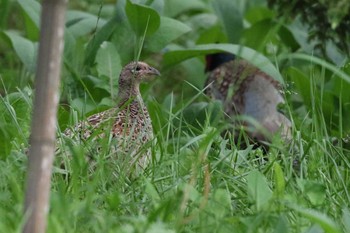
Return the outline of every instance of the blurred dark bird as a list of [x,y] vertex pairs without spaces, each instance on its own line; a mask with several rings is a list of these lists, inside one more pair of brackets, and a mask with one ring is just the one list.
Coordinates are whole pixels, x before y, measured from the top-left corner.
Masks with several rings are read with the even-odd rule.
[[160,72],[156,69],[143,62],[131,62],[122,69],[119,79],[118,105],[110,109],[93,115],[71,128],[66,129],[63,134],[68,138],[85,143],[87,141],[97,141],[97,139],[112,139],[114,147],[111,150],[110,154],[119,158],[122,156],[131,163],[136,162],[142,168],[146,167],[151,154],[150,149],[145,152],[141,151],[142,146],[153,139],[153,130],[150,117],[139,90],[140,83],[150,81],[154,77],[160,75]]
[[246,131],[249,137],[255,142],[271,142],[273,135],[279,133],[286,142],[291,138],[291,122],[282,114],[278,110],[278,105],[284,103],[284,99],[280,92],[280,84],[270,76],[260,70],[246,61],[235,58],[234,54],[224,53],[206,55],[206,71],[209,72],[206,84],[207,88],[204,92],[213,99],[220,100],[223,104],[225,114],[229,117],[242,116],[246,116],[242,123],[246,127]]

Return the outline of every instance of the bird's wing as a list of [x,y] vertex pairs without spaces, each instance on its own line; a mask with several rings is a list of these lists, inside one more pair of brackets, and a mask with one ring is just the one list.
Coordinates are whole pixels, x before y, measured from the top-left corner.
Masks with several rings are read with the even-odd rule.
[[282,126],[282,131],[286,131],[291,125],[290,121],[282,114],[278,111],[277,107],[280,103],[284,103],[284,100],[279,91],[275,86],[275,85],[265,78],[258,75],[253,78],[250,84],[244,92],[244,106],[242,114],[250,116],[256,120],[262,126],[269,132],[273,134],[277,132]]

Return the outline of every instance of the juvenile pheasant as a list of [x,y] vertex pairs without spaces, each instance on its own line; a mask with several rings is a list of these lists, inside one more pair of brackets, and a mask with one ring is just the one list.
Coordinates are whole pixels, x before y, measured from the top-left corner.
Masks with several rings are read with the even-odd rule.
[[204,91],[209,97],[222,101],[225,113],[230,117],[242,115],[252,118],[251,121],[244,121],[243,123],[247,128],[247,133],[253,141],[264,142],[270,142],[273,135],[279,132],[284,140],[289,140],[291,136],[290,133],[291,122],[282,114],[278,112],[277,107],[280,103],[284,103],[284,100],[279,91],[279,83],[271,77],[254,66],[243,60],[235,59],[234,55],[226,53],[219,53],[206,56],[206,71],[210,72],[205,85],[209,87]]
[[158,70],[143,62],[131,62],[122,69],[119,79],[118,105],[115,107],[100,113],[95,114],[91,116],[86,120],[79,123],[75,126],[64,131],[65,136],[75,141],[79,141],[83,143],[87,141],[92,142],[97,142],[97,147],[100,146],[98,142],[104,140],[108,141],[109,139],[113,142],[109,144],[113,147],[110,151],[111,156],[125,159],[132,163],[136,162],[142,169],[147,165],[150,154],[150,149],[145,152],[141,151],[143,145],[153,139],[153,130],[148,111],[141,96],[139,88],[140,83],[149,81],[155,76],[161,75]]

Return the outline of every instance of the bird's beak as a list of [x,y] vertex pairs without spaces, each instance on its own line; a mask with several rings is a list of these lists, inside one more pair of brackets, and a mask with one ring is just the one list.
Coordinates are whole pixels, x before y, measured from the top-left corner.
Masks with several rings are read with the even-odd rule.
[[159,71],[156,69],[152,67],[150,67],[149,71],[149,75],[160,76],[161,75]]
[[151,81],[156,77],[160,76],[161,75],[159,71],[156,69],[152,67],[148,67],[148,68],[145,72],[144,70],[145,74],[144,72],[145,75],[143,77],[143,81],[147,82]]

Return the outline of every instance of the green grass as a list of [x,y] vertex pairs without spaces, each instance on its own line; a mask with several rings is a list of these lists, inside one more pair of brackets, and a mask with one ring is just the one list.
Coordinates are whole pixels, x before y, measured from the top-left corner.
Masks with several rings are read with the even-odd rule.
[[[218,0],[215,9],[207,0],[189,1],[159,1],[144,1],[159,13],[152,11],[155,18],[160,17],[161,27],[152,35],[145,35],[140,59],[148,61],[162,71],[162,77],[153,84],[157,88],[141,87],[152,119],[156,139],[151,147],[153,160],[149,167],[137,177],[129,175],[124,161],[105,159],[109,154],[107,141],[96,156],[96,164],[93,168],[86,162],[86,156],[95,145],[63,144],[72,157],[65,161],[70,175],[61,174],[60,166],[62,158],[57,155],[52,180],[48,232],[119,232],[123,233],[190,232],[206,232],[279,233],[350,232],[350,170],[349,135],[350,68],[349,57],[336,50],[334,44],[329,45],[332,52],[323,57],[316,48],[311,48],[307,36],[310,32],[296,22],[289,22],[287,17],[276,18],[277,13],[263,5],[257,5],[244,1],[239,6],[230,0]],[[138,44],[134,29],[146,22],[136,22],[126,16],[115,17],[115,12],[124,13],[123,1],[91,1],[70,1],[66,33],[64,65],[62,69],[61,103],[58,113],[58,128],[63,130],[84,117],[112,106],[116,88],[113,84],[122,65],[134,58],[134,45]],[[27,67],[32,67],[38,31],[39,5],[35,0],[4,0],[1,18],[0,54],[4,63],[0,63],[0,232],[20,232],[26,217],[23,212],[27,157],[25,151],[28,146],[33,92],[32,82],[34,74]],[[251,48],[253,54],[259,51],[263,60],[275,63],[287,84],[285,111],[293,123],[293,141],[284,145],[277,136],[266,155],[261,148],[253,149],[253,145],[243,148],[232,136],[234,126],[225,121],[218,102],[207,100],[201,92],[206,77],[202,56],[217,41],[224,43],[238,44]],[[166,69],[160,65],[166,56],[171,61],[183,59],[181,54],[172,53],[172,49],[184,49],[182,53],[191,58],[180,65],[171,65]],[[189,51],[199,44],[204,44],[198,52]],[[222,137],[222,131],[229,129],[228,137]],[[247,141],[243,132],[239,137],[240,141]],[[155,29],[157,24],[153,21],[148,26]],[[141,7],[143,15],[150,11]],[[164,11],[160,10],[163,2],[165,6]],[[164,49],[170,52],[163,56]],[[234,20],[236,27],[231,27]]]
[[[157,140],[152,149],[153,161],[143,174],[137,177],[129,177],[121,168],[120,164],[103,159],[106,152],[101,150],[95,169],[91,171],[85,159],[86,147],[77,145],[72,149],[73,159],[68,160],[70,171],[69,177],[54,172],[52,179],[51,202],[48,228],[50,232],[232,232],[232,228],[237,232],[348,232],[350,216],[349,210],[350,196],[349,151],[342,147],[341,141],[335,143],[330,140],[324,128],[325,121],[316,101],[315,108],[309,114],[310,121],[305,120],[302,126],[295,125],[293,141],[290,145],[282,145],[278,139],[265,156],[261,150],[250,147],[243,149],[238,148],[231,138],[221,138],[221,129],[230,126],[220,121],[213,124],[206,120],[201,127],[187,124],[183,115],[186,111],[183,106],[178,109],[174,106],[166,107],[153,101],[149,106],[155,127]],[[0,211],[2,218],[0,226],[0,232],[20,232],[24,217],[22,213],[26,164],[26,155],[15,151],[0,163],[1,199]]]

